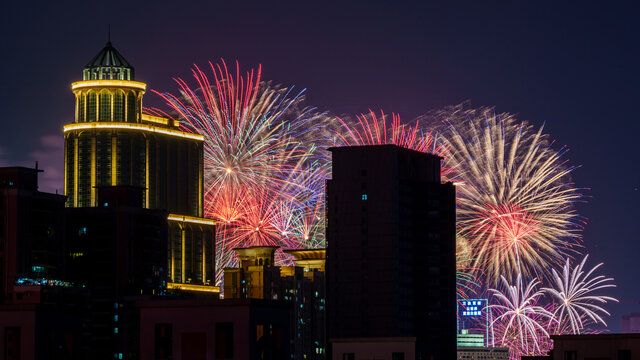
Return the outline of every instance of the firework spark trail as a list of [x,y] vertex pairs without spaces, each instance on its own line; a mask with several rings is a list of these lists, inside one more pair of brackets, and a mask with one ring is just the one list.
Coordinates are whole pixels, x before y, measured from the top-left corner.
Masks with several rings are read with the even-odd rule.
[[458,302],[464,299],[469,298],[468,294],[471,293],[475,294],[480,288],[482,284],[476,276],[477,269],[473,269],[471,266],[474,260],[473,255],[473,251],[470,247],[469,242],[457,233],[456,240],[456,289]]
[[492,304],[487,306],[495,316],[490,324],[499,344],[510,348],[512,357],[518,358],[522,355],[541,355],[546,351],[549,340],[549,334],[546,329],[550,326],[548,322],[552,321],[553,315],[550,311],[538,303],[544,292],[536,289],[540,283],[536,278],[525,285],[521,274],[517,274],[515,285],[511,285],[505,277],[501,277],[503,290],[495,289],[489,289],[492,296]]
[[614,297],[594,294],[599,290],[616,287],[610,282],[614,279],[601,275],[591,276],[603,263],[598,264],[587,272],[584,267],[589,255],[586,255],[580,264],[571,269],[570,260],[566,260],[561,274],[552,269],[554,288],[543,288],[558,302],[554,310],[554,316],[557,324],[554,330],[560,333],[581,334],[590,322],[595,324],[600,323],[607,325],[600,314],[611,315],[601,305],[609,301],[618,302]]
[[474,268],[482,269],[488,283],[497,284],[501,275],[513,282],[518,273],[528,276],[548,276],[548,267],[561,263],[563,257],[579,244],[583,222],[573,208],[573,204],[582,200],[583,196],[570,180],[570,174],[574,167],[567,166],[567,161],[562,158],[567,148],[554,151],[551,147],[552,143],[541,127],[536,131],[527,122],[519,122],[510,114],[496,114],[491,108],[465,110],[461,105],[442,112],[437,116],[447,125],[438,136],[448,151],[445,162],[456,171],[443,175],[449,179],[462,184],[457,191],[458,206],[457,213],[463,236],[468,239],[474,251]]
[[447,152],[442,145],[435,142],[431,132],[423,132],[419,120],[416,120],[415,125],[403,124],[398,114],[391,113],[391,122],[389,123],[387,115],[381,110],[379,118],[371,109],[368,114],[362,114],[356,115],[356,120],[347,120],[337,117],[338,128],[333,130],[335,146],[352,146],[375,145],[394,144],[409,149],[441,156]]
[[[261,81],[261,68],[241,75],[238,63],[234,74],[223,61],[218,64],[209,63],[213,77],[213,81],[196,65],[192,70],[196,85],[193,89],[182,79],[174,79],[179,87],[179,95],[155,92],[167,102],[169,112],[152,108],[150,112],[180,120],[183,130],[204,135],[205,216],[218,220],[217,243],[217,283],[221,281],[222,269],[235,263],[233,248],[255,245],[275,245],[293,248],[324,245],[324,235],[306,234],[307,239],[294,227],[302,216],[316,205],[313,199],[321,199],[325,178],[311,183],[309,171],[323,167],[327,157],[317,148],[329,139],[324,126],[329,121],[326,115],[304,105],[303,90],[297,93],[290,89],[277,87]],[[311,225],[310,232],[322,229]],[[326,171],[317,176],[328,176]],[[289,259],[279,256],[282,261]]]

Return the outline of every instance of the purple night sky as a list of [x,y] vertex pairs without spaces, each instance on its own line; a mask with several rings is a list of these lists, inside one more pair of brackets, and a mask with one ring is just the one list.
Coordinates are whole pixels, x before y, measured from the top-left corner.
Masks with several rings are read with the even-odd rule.
[[[591,263],[606,262],[601,272],[615,278],[618,288],[611,293],[622,302],[611,306],[610,330],[619,331],[621,314],[640,310],[640,286],[635,275],[640,243],[635,227],[639,219],[640,184],[637,139],[640,128],[635,107],[638,97],[640,24],[631,3],[558,4],[551,2],[526,4],[458,2],[453,6],[371,1],[330,6],[325,2],[235,2],[243,5],[223,5],[214,1],[183,2],[159,0],[142,4],[130,1],[90,2],[10,2],[2,7],[3,52],[0,61],[3,71],[2,106],[6,111],[0,136],[0,165],[33,165],[36,160],[46,172],[41,178],[42,191],[62,191],[63,139],[61,126],[74,120],[74,100],[69,83],[80,80],[82,67],[106,44],[107,24],[111,24],[111,39],[115,47],[136,67],[136,79],[147,83],[151,89],[175,92],[172,77],[190,78],[190,66],[222,58],[231,63],[237,59],[245,71],[262,63],[264,79],[307,90],[307,103],[337,115],[349,115],[373,109],[399,113],[406,121],[432,110],[470,100],[473,106],[495,106],[497,111],[515,113],[551,134],[559,146],[568,145],[570,163],[583,165],[572,174],[578,187],[588,187],[588,203],[580,206],[579,213],[589,219],[583,237]],[[147,106],[162,105],[156,95],[148,92],[144,100]]]

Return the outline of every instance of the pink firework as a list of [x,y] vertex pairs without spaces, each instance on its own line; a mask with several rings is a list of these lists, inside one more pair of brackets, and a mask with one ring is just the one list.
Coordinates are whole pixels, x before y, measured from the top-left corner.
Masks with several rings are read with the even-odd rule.
[[342,125],[341,129],[334,130],[333,133],[335,138],[334,142],[336,146],[352,146],[375,145],[393,144],[402,147],[422,152],[443,155],[446,149],[441,145],[437,145],[431,132],[423,132],[419,120],[416,120],[414,125],[411,125],[402,123],[399,114],[391,113],[391,122],[389,123],[387,115],[381,110],[379,118],[371,109],[368,114],[362,114],[356,115],[356,121],[346,121],[341,118],[337,117],[338,122]]

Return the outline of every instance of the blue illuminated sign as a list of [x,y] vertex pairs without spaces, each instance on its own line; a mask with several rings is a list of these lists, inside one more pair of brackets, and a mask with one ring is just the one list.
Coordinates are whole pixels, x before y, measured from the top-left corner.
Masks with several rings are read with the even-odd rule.
[[484,299],[472,299],[468,300],[461,300],[461,315],[469,317],[477,317],[483,315],[483,310],[486,304]]

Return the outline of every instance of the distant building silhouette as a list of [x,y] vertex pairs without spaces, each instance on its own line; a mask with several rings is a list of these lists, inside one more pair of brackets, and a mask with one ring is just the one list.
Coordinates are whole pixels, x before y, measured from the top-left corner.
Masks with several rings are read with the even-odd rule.
[[65,197],[61,195],[39,192],[37,175],[41,170],[21,167],[0,168],[0,351],[4,359],[80,359],[83,349],[83,336],[82,325],[87,314],[88,290],[76,287],[65,279],[68,272],[66,268],[65,213],[64,209]]
[[22,167],[6,167],[0,169],[0,272],[0,301],[11,301],[15,300],[14,288],[15,282],[21,278],[38,279],[62,279],[64,272],[65,255],[64,250],[65,231],[64,206],[65,197],[61,195],[38,192],[37,177],[40,170]]
[[629,314],[622,316],[621,323],[621,333],[640,333],[640,313],[634,312]]
[[390,145],[332,148],[332,178],[327,185],[327,324],[333,359],[351,359],[374,354],[395,359],[451,359],[456,358],[455,239],[455,189],[451,183],[441,184],[439,157]]

